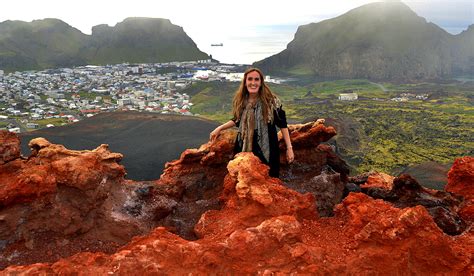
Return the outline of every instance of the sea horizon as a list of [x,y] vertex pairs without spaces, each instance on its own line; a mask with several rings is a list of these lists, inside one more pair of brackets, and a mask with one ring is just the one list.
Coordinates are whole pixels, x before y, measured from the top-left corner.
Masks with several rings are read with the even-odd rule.
[[[292,25],[278,25],[256,26],[244,26],[230,32],[215,33],[208,35],[194,38],[188,31],[187,34],[192,37],[200,50],[210,55],[215,59],[222,63],[235,64],[251,64],[257,61],[264,59],[280,52],[286,49],[287,44],[292,41],[299,25]],[[222,46],[212,46],[212,44],[219,44],[222,43]]]

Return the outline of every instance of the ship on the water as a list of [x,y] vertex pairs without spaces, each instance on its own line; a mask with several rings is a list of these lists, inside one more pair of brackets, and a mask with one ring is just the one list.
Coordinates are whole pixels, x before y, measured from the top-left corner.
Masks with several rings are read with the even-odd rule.
[[223,46],[223,43],[214,43],[216,44],[211,44],[211,46]]

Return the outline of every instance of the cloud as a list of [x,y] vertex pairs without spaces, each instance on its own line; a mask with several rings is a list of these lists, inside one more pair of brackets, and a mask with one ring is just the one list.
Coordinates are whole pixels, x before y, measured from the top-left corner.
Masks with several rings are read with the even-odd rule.
[[[53,18],[58,18],[86,33],[90,33],[92,26],[105,23],[112,26],[128,17],[150,17],[170,19],[174,23],[188,29],[200,27],[209,30],[214,28],[219,30],[249,26],[276,25],[300,25],[319,21],[340,15],[354,8],[373,1],[361,0],[311,0],[280,0],[266,1],[244,0],[237,1],[205,0],[188,1],[178,0],[173,1],[129,0],[84,0],[75,2],[60,0],[17,0],[3,2],[0,14],[0,20],[19,20],[30,21],[34,19]],[[439,24],[455,20],[461,24],[472,23],[474,4],[471,0],[457,0],[453,1],[443,0],[408,0],[404,2],[429,21]]]
[[444,1],[428,1],[410,1],[406,4],[420,16],[424,17],[429,22],[434,23],[452,34],[456,34],[466,29],[470,25],[474,23],[474,1],[459,0],[450,2]]

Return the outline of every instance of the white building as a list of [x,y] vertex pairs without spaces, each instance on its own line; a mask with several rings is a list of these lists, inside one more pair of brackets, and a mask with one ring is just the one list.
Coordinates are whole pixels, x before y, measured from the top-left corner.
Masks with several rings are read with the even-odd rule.
[[53,98],[48,98],[46,99],[47,103],[52,104],[56,104],[56,103]]
[[339,100],[352,101],[357,100],[358,98],[358,94],[356,93],[343,93],[339,94]]
[[130,105],[132,102],[130,98],[125,98],[121,99],[118,99],[117,102],[118,106],[121,107],[125,106],[126,105]]
[[39,128],[39,124],[35,123],[27,123],[26,127],[31,129],[35,129]]

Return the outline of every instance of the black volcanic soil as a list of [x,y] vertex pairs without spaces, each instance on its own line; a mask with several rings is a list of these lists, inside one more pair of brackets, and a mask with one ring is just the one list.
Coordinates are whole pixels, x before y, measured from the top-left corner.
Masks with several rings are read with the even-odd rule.
[[196,148],[208,141],[210,132],[216,127],[218,123],[196,117],[131,111],[116,111],[118,112],[102,113],[90,118],[65,126],[43,129],[21,134],[21,148],[23,156],[30,156],[28,143],[32,138],[43,137],[55,144],[62,144],[67,148],[76,150],[93,149],[102,144],[108,144],[111,151],[125,155],[121,163],[125,166],[127,173],[127,178],[135,180],[153,180],[159,178],[166,162],[179,158],[180,153],[189,148]]
[[427,188],[439,190],[443,190],[447,182],[447,175],[452,165],[453,164],[442,164],[435,162],[427,162],[411,166],[403,170],[400,174],[409,174],[415,178],[420,183]]

